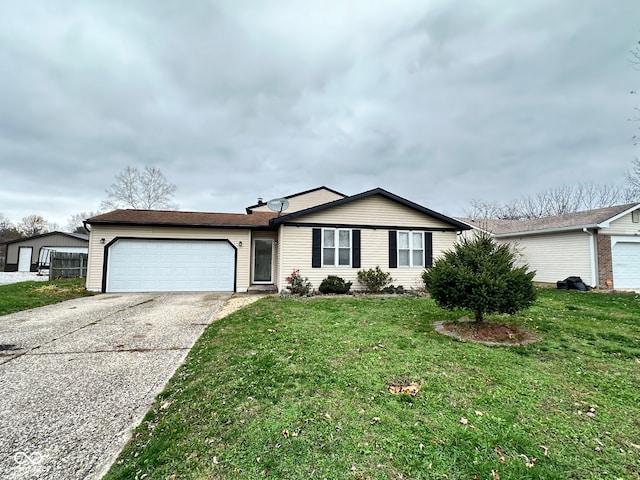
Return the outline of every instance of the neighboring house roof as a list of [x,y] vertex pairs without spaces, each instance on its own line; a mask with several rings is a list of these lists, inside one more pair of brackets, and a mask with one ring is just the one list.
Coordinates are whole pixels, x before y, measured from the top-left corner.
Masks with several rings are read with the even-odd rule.
[[468,230],[472,228],[467,224],[429,209],[404,198],[391,193],[381,188],[377,188],[359,194],[347,197],[327,203],[288,214],[282,215],[272,220],[272,224],[276,225],[288,222],[296,218],[318,212],[341,205],[349,203],[375,195],[379,195],[422,213],[442,221],[455,227],[461,230]]
[[[300,196],[309,194],[317,191],[324,190],[331,192],[342,197],[346,197],[346,195],[325,186],[322,186],[301,192],[299,192],[282,198],[291,199]],[[266,202],[262,202],[245,208],[247,213],[251,213],[251,210],[266,205]]]
[[626,204],[548,217],[524,220],[478,219],[459,219],[469,225],[490,232],[499,237],[504,236],[527,235],[557,231],[607,227],[610,222],[640,208],[640,203]]
[[257,212],[250,214],[213,213],[149,210],[120,209],[89,218],[85,222],[91,225],[144,225],[167,226],[189,226],[202,227],[253,228],[269,226],[269,220],[278,215],[273,212]]
[[89,236],[86,234],[73,233],[65,232],[55,231],[53,232],[49,232],[29,237],[12,240],[4,242],[2,243],[6,245],[21,242],[33,240],[49,236],[57,235],[61,235],[70,237],[89,242],[88,241]]

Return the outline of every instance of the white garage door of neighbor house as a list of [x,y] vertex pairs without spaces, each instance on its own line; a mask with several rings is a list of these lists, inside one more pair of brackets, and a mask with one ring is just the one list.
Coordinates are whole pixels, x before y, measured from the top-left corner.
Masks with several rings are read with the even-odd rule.
[[235,270],[235,250],[228,241],[201,241],[122,239],[109,246],[108,259],[106,292],[208,291],[233,291]]
[[612,261],[614,288],[640,288],[640,243],[628,242],[618,242],[614,244],[612,251]]

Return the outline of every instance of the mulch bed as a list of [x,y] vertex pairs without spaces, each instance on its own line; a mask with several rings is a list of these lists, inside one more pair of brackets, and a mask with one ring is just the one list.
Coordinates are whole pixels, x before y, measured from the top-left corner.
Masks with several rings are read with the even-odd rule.
[[519,346],[534,343],[539,339],[534,334],[525,327],[521,326],[485,321],[479,323],[472,321],[467,318],[463,318],[456,322],[446,321],[442,321],[434,323],[434,328],[440,333],[457,339],[466,342],[474,342],[492,346]]

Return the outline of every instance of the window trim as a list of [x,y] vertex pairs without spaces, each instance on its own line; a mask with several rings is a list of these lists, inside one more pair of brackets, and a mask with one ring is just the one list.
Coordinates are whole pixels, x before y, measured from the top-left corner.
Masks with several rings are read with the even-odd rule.
[[[353,239],[353,229],[339,228],[321,228],[321,235],[320,247],[321,255],[321,263],[320,261],[321,268],[351,268],[353,263],[353,254],[354,250]],[[349,233],[349,247],[339,247],[339,231],[345,231]],[[328,247],[324,245],[325,231],[330,231],[334,232],[334,247]],[[339,257],[340,249],[348,249],[349,253],[348,257],[349,263],[343,265],[339,264]],[[325,249],[329,249],[333,248],[334,252],[334,264],[325,264]]]
[[[409,230],[396,230],[396,248],[397,268],[403,268],[407,269],[412,268],[419,268],[423,269],[426,268],[426,240],[425,231]],[[420,234],[422,241],[422,249],[414,249],[413,244],[413,238],[414,234]],[[408,234],[408,248],[400,248],[400,234]],[[414,265],[414,251],[416,252],[421,251],[422,253],[422,265]],[[408,251],[408,255],[409,265],[402,265],[400,251]]]

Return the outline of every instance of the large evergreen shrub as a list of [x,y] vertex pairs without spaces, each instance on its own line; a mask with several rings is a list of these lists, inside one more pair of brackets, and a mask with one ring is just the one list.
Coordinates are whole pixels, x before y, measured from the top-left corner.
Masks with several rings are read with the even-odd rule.
[[463,239],[436,261],[433,267],[424,272],[423,277],[426,287],[432,297],[440,307],[451,310],[459,308],[473,312],[476,321],[481,322],[486,314],[497,313],[513,314],[520,310],[527,308],[535,301],[536,292],[532,282],[535,272],[528,270],[528,266],[515,266],[516,252],[507,244],[498,244],[488,233],[480,233],[471,239]]

